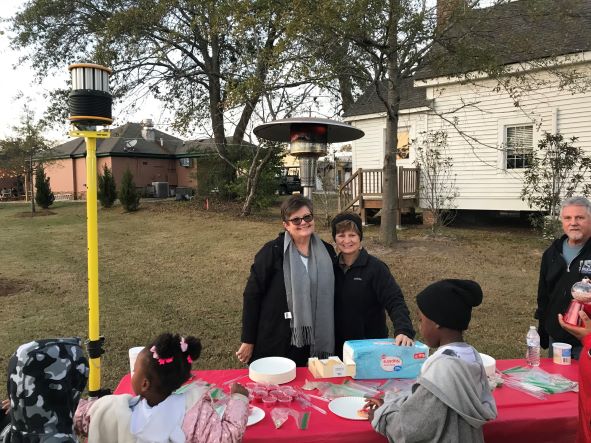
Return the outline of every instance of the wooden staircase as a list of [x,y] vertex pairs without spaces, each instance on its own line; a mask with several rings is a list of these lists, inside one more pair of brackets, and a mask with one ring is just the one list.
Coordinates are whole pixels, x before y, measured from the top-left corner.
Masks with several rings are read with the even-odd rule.
[[[365,226],[369,212],[376,212],[382,208],[383,176],[383,169],[364,169],[360,168],[339,188],[338,203],[339,211],[353,210],[360,214],[363,223]],[[402,212],[412,210],[418,206],[419,200],[419,194],[420,172],[419,168],[405,168],[400,166],[398,169],[398,184],[399,196],[397,200],[397,205],[399,217]],[[396,222],[400,225],[400,219]]]

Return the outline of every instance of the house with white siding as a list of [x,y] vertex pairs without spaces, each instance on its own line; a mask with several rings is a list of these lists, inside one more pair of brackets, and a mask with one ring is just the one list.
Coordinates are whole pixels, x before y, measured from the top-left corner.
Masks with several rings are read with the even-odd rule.
[[[499,62],[508,74],[500,80],[450,63],[447,71],[435,73],[428,65],[419,71],[412,80],[407,78],[400,110],[398,166],[414,167],[415,157],[411,142],[408,152],[404,149],[409,140],[420,140],[422,132],[443,130],[447,133],[448,142],[447,153],[452,159],[459,197],[454,201],[457,209],[470,210],[525,211],[530,210],[520,197],[523,184],[523,169],[544,132],[560,133],[567,137],[578,136],[577,143],[591,154],[591,0],[576,0],[578,13],[570,16],[572,22],[565,28],[564,22],[554,21],[551,15],[529,20],[522,9],[526,4],[525,0],[508,3],[488,15],[491,35],[496,32],[490,43],[500,48],[512,47],[506,39],[514,40],[521,33],[529,39],[522,49],[513,53],[498,50]],[[346,113],[343,119],[365,132],[366,136],[353,142],[352,173],[360,169],[379,169],[383,167],[386,138],[386,114],[374,88],[369,88]],[[556,0],[557,6],[566,0]],[[504,33],[498,29],[512,30]]]

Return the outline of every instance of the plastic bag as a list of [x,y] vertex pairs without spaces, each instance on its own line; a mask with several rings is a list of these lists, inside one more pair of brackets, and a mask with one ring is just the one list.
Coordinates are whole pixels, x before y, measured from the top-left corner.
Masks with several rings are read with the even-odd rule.
[[276,429],[278,429],[288,420],[289,416],[289,408],[273,408],[271,412],[271,416]]
[[538,367],[530,368],[519,366],[502,371],[504,384],[514,389],[519,390],[540,399],[545,399],[549,395],[571,391],[578,392],[578,383],[568,379],[558,374],[551,374]]
[[304,408],[311,408],[316,410],[324,415],[328,414],[325,410],[313,404],[309,398],[305,394],[301,393],[300,393],[296,396],[295,400]]
[[364,392],[364,397],[374,397],[380,395],[380,390],[365,383],[361,383],[356,381],[347,380],[342,386]]
[[310,416],[310,412],[306,411],[298,411],[291,408],[275,408],[271,411],[271,415],[276,429],[279,429],[287,420],[289,416],[293,417],[296,423],[297,428],[301,430],[307,429],[309,425]]
[[397,401],[401,398],[405,398],[409,396],[412,392],[412,387],[417,381],[413,379],[389,379],[380,386],[380,389],[383,393],[383,397],[385,402],[393,402]]
[[174,393],[177,394],[183,393],[194,386],[207,388],[207,387],[211,386],[211,384],[202,379],[191,380],[190,382],[183,385],[177,389]]
[[305,390],[312,390],[317,389],[319,392],[321,397],[330,400],[340,397],[351,396],[361,397],[368,396],[373,396],[377,391],[355,382],[349,382],[342,384],[338,384],[330,382],[321,381],[313,382],[306,380],[305,384],[301,388]]
[[222,417],[226,408],[226,406],[230,398],[221,388],[214,386],[208,393],[212,403],[213,408],[220,417]]
[[311,415],[309,411],[297,411],[293,409],[290,408],[289,411],[290,415],[293,417],[296,422],[298,429],[303,430],[307,429],[309,425],[309,421]]

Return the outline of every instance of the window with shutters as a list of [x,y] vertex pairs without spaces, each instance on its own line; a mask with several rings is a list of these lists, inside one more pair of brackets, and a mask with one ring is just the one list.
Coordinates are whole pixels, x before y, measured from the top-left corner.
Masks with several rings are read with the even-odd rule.
[[517,169],[527,167],[531,162],[533,154],[533,125],[520,125],[518,126],[505,126],[505,133],[506,161],[506,169]]

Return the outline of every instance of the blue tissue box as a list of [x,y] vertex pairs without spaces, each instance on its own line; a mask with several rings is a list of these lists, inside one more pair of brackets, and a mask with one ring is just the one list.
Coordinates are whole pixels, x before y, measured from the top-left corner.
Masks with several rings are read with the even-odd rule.
[[355,364],[355,374],[352,378],[359,379],[411,378],[417,378],[423,364],[429,355],[429,347],[422,343],[415,340],[415,346],[398,346],[394,344],[394,339],[387,339],[371,339],[346,341],[343,348],[343,360],[345,364]]

